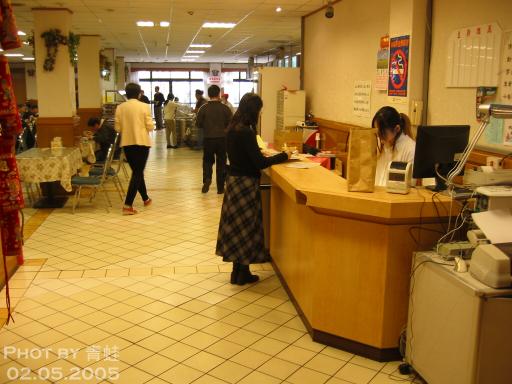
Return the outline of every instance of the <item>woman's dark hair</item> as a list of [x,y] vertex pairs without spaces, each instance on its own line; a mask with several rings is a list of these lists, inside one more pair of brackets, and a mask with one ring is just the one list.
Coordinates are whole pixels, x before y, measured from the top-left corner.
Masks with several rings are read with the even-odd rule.
[[[394,108],[389,106],[385,106],[378,110],[373,118],[372,123],[372,127],[378,128],[378,135],[381,140],[385,137],[387,131],[394,131],[396,126],[400,126],[400,130],[395,137],[392,147],[394,151],[397,140],[402,133],[412,138],[411,127],[410,121],[407,115],[400,113]],[[382,151],[382,144],[379,144],[379,150]]]
[[99,125],[101,124],[101,120],[97,117],[90,117],[87,124],[89,127],[93,127],[97,124]]
[[133,83],[129,83],[125,86],[125,90],[127,99],[135,99],[139,98],[140,92],[141,92],[141,88],[139,84]]
[[251,93],[246,93],[240,101],[239,106],[232,119],[228,129],[238,129],[244,126],[249,126],[255,130],[258,121],[259,115],[263,105],[262,99],[257,94]]

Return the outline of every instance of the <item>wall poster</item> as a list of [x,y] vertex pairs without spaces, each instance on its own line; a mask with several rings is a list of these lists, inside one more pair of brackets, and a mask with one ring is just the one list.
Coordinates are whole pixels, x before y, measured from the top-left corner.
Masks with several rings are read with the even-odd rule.
[[388,96],[394,97],[407,98],[408,80],[409,54],[410,40],[410,35],[405,36],[393,37],[390,40],[389,72],[388,91]]

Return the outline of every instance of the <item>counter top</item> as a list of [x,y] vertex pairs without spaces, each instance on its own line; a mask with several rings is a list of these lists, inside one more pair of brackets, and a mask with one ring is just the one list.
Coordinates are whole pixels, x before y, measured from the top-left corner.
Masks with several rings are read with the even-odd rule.
[[356,192],[348,192],[347,187],[347,181],[341,177],[323,167],[316,167],[308,169],[299,169],[286,167],[286,163],[272,166],[270,173],[272,182],[277,185],[291,198],[297,203],[306,205],[317,211],[321,211],[327,214],[342,216],[358,216],[375,221],[394,222],[398,223],[404,220],[410,221],[410,219],[431,221],[439,216],[448,218],[451,209],[451,216],[456,215],[459,209],[459,204],[455,203],[447,196],[433,193],[423,188],[412,188],[408,195],[386,193],[385,187],[375,187],[374,193]]

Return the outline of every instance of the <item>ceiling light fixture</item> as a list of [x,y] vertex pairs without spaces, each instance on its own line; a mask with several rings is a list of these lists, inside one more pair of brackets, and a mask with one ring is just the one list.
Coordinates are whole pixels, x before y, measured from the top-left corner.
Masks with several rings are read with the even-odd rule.
[[198,58],[201,56],[197,55],[186,55],[188,56],[184,56],[182,57],[188,59],[191,58]]
[[301,54],[301,52],[296,53],[297,56],[300,56]]
[[212,22],[206,22],[201,26],[204,28],[213,28],[230,29],[235,27],[236,25],[236,23],[232,23]]
[[23,57],[24,55],[20,53],[8,53],[3,56],[10,57]]
[[194,59],[190,59],[182,58],[181,61],[184,62],[193,62],[196,60]]
[[20,36],[26,36],[26,33],[20,30],[16,33]]
[[209,48],[213,45],[209,44],[192,44],[191,43],[190,48]]
[[32,57],[23,57],[22,60],[29,61],[33,61],[36,59]]
[[188,50],[187,49],[186,54],[202,54],[206,52],[203,50]]
[[150,21],[137,21],[136,24],[137,26],[142,27],[154,27],[154,22]]
[[161,26],[159,27],[168,27],[170,26],[170,22],[168,21],[160,21],[159,25]]
[[282,10],[283,9],[279,6],[274,10],[277,12],[281,12]]

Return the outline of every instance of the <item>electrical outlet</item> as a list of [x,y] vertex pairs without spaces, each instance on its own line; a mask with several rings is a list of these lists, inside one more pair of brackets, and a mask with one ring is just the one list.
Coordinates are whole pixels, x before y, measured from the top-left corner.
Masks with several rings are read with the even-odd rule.
[[488,156],[487,158],[486,156],[486,165],[491,167],[496,170],[497,169],[502,169],[502,159],[499,157],[492,156]]

